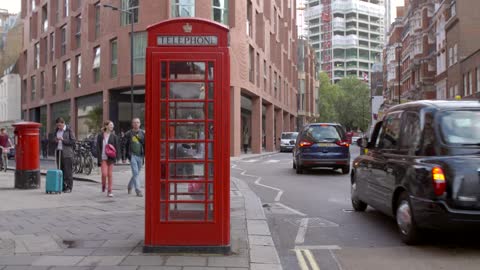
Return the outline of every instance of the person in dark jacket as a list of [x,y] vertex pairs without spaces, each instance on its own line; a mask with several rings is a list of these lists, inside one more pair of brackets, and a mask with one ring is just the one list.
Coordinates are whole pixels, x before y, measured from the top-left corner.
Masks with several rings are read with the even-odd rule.
[[65,124],[65,120],[60,117],[56,119],[56,129],[53,138],[56,144],[55,157],[57,168],[63,171],[63,175],[64,179],[63,184],[63,192],[68,193],[72,192],[73,186],[73,160],[74,152],[73,148],[76,140],[75,135],[72,129]]
[[[98,166],[101,167],[102,187],[102,192],[105,192],[107,185],[107,179],[108,181],[108,190],[107,197],[113,197],[112,188],[112,184],[113,180],[112,177],[113,167],[116,162],[119,152],[119,141],[117,136],[113,132],[114,125],[113,122],[108,120],[104,124],[102,131],[97,137],[97,154]],[[116,152],[116,157],[111,157],[107,156],[106,148],[109,143],[115,148]]]

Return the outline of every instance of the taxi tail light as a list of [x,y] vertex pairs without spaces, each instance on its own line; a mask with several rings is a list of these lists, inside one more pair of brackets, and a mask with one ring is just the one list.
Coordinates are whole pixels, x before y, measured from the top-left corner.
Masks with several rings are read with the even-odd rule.
[[434,167],[432,170],[432,179],[434,188],[434,192],[436,196],[440,196],[444,194],[446,190],[446,184],[445,175],[442,169],[438,167]]
[[338,146],[349,147],[350,145],[348,141],[349,140],[340,140],[336,141],[336,143]]
[[309,141],[303,140],[301,142],[300,140],[299,146],[302,147],[309,147],[313,145],[313,143]]

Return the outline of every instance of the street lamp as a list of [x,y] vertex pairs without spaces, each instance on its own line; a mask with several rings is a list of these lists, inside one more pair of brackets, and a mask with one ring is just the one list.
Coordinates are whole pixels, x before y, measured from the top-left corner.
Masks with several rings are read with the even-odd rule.
[[401,104],[401,50],[398,54],[397,50],[402,48],[402,46],[399,42],[395,48],[397,53],[398,61],[398,104]]
[[133,62],[133,58],[134,30],[134,14],[133,10],[131,11],[119,9],[120,8],[107,4],[103,4],[102,6],[106,8],[109,8],[115,11],[117,11],[131,15],[130,16],[131,27],[130,36],[130,57],[131,55],[130,64],[130,99],[131,117],[131,121],[134,117],[134,108],[133,110],[134,104],[134,83]]

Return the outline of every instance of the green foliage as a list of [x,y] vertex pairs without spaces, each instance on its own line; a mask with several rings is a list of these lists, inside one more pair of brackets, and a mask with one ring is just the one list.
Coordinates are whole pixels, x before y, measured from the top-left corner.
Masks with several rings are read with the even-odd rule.
[[103,125],[102,123],[103,119],[103,107],[99,106],[97,106],[90,110],[87,114],[87,119],[85,122],[88,128],[89,132],[98,132]]
[[363,131],[367,129],[370,121],[370,92],[368,85],[354,77],[343,78],[338,84],[332,85],[328,76],[324,73],[320,73],[319,108],[320,116],[318,120],[320,122],[336,122],[340,123],[348,130],[362,129]]

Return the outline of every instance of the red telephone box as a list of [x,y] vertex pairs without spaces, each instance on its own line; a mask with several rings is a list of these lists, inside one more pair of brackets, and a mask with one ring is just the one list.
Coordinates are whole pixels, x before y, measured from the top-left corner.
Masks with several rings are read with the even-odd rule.
[[218,23],[202,19],[182,18],[161,22],[148,28],[148,45],[146,55],[147,70],[146,83],[146,197],[145,252],[205,252],[226,253],[230,252],[230,77],[228,38],[228,28]]

